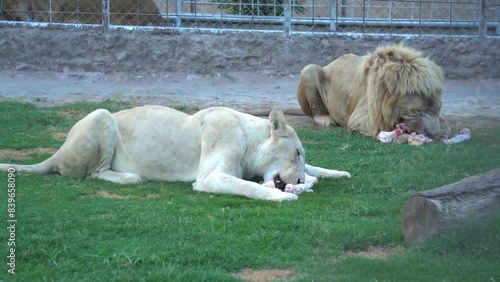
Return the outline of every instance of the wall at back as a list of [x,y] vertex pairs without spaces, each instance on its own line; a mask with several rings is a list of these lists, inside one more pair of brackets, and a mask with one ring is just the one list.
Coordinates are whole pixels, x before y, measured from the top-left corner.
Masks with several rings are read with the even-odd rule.
[[378,45],[404,41],[408,45],[418,49],[438,63],[445,70],[447,78],[461,79],[482,78],[500,78],[500,59],[498,55],[500,48],[500,40],[493,38],[439,37],[366,36],[314,35],[294,34],[288,37],[280,33],[238,32],[217,33],[191,32],[176,32],[161,30],[137,31],[84,29],[60,29],[20,27],[0,26],[0,71],[21,71],[98,72],[106,73],[123,72],[145,74],[172,72],[199,72],[203,73],[224,70],[244,71],[275,74],[298,74],[304,66],[311,63],[325,65],[339,56],[347,53],[364,54],[375,49]]

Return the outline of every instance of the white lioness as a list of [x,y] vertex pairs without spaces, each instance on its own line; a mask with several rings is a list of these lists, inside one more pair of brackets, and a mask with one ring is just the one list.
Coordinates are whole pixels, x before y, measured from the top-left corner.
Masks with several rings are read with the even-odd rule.
[[22,165],[0,164],[0,170],[6,171],[10,168],[40,174],[54,173],[77,178],[97,178],[119,183],[137,183],[150,180],[175,181],[194,181],[193,186],[195,190],[213,193],[223,193],[240,195],[255,199],[279,201],[295,200],[299,196],[276,189],[267,188],[257,183],[245,180],[257,176],[263,177],[264,181],[278,179],[287,184],[298,184],[315,181],[315,177],[351,177],[348,172],[332,170],[306,165],[304,148],[292,127],[286,124],[282,110],[272,110],[268,120],[256,117],[226,108],[211,108],[200,111],[192,116],[167,107],[157,106],[145,106],[121,111],[114,114],[102,109],[96,110],[75,124],[69,133],[66,141],[54,155],[42,163],[31,165]]

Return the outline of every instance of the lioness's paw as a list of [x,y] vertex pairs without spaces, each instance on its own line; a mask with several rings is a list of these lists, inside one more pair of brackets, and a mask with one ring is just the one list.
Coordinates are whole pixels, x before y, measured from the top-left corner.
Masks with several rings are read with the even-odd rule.
[[351,178],[351,174],[349,172],[345,171],[330,170],[326,170],[326,171],[323,175],[323,177],[330,177],[337,178],[344,177]]
[[299,199],[297,198],[299,197],[295,194],[283,192],[281,191],[278,190],[274,191],[265,198],[266,200],[282,202],[280,201],[291,201]]
[[341,171],[341,177],[344,177],[351,178],[351,174],[350,173],[345,171]]

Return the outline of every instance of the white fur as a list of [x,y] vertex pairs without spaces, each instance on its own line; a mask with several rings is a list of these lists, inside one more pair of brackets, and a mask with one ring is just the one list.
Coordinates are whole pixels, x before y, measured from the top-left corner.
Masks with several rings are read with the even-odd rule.
[[305,165],[305,153],[301,143],[294,130],[286,124],[283,113],[279,110],[273,110],[267,120],[225,108],[211,108],[200,111],[192,116],[167,107],[155,106],[146,106],[131,109],[112,114],[105,110],[96,110],[78,122],[71,130],[65,143],[51,158],[39,164],[31,165],[22,165],[0,164],[0,170],[13,169],[43,174],[57,172],[65,176],[84,178],[97,178],[119,183],[137,183],[150,180],[171,181],[194,181],[193,188],[198,191],[241,195],[249,198],[278,201],[297,200],[297,195],[267,188],[257,183],[245,180],[257,176],[263,177],[266,182],[272,180],[277,173],[285,183],[305,185],[306,190],[310,190],[317,177],[350,177],[349,173]]

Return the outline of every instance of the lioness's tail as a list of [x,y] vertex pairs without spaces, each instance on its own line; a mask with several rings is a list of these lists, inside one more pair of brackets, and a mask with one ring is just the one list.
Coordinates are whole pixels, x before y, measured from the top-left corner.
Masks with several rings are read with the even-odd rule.
[[46,160],[40,163],[31,165],[27,165],[5,164],[0,164],[0,171],[8,171],[12,169],[15,169],[15,171],[28,172],[30,173],[43,174],[55,173],[59,171],[58,170],[56,164],[56,155],[53,155],[53,156]]

